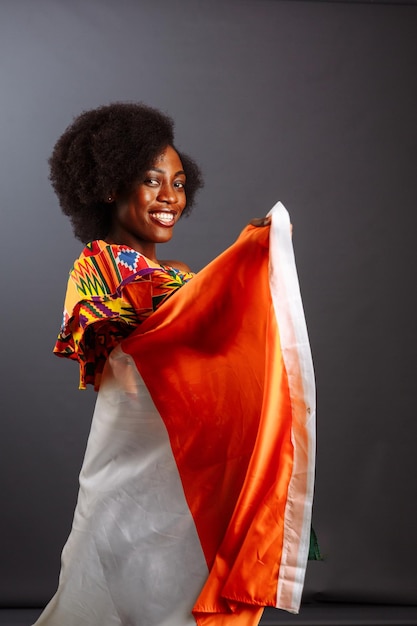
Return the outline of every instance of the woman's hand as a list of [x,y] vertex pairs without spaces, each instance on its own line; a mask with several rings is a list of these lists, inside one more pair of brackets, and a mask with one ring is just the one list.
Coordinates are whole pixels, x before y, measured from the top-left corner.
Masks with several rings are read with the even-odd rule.
[[[257,227],[268,226],[271,224],[271,216],[267,216],[263,218],[255,218],[250,221],[249,224]],[[292,237],[293,231],[293,226],[294,225],[290,224],[290,233]]]
[[271,224],[271,216],[267,216],[263,218],[255,218],[250,221],[249,224],[257,227],[268,226]]

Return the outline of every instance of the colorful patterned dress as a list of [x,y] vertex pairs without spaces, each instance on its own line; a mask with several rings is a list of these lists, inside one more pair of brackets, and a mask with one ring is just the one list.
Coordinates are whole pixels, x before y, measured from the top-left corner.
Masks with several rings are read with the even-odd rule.
[[168,266],[156,264],[138,252],[125,245],[110,245],[100,239],[88,244],[70,271],[61,328],[54,350],[54,354],[79,361],[80,367],[80,388],[84,389],[88,383],[98,390],[104,365],[111,351],[128,335],[179,288],[193,277],[193,273],[186,273]]

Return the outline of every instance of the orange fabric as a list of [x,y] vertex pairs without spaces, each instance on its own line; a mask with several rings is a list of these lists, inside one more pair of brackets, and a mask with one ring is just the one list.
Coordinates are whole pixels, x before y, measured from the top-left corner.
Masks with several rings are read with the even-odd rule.
[[258,624],[264,605],[276,606],[277,583],[283,538],[283,518],[293,461],[293,449],[291,441],[292,415],[286,372],[283,364],[278,333],[268,284],[268,248],[269,228],[248,227],[234,245],[216,259],[142,324],[122,345],[123,350],[132,355],[167,428],[189,507],[194,519],[210,573],[193,611],[199,626],[250,626]]

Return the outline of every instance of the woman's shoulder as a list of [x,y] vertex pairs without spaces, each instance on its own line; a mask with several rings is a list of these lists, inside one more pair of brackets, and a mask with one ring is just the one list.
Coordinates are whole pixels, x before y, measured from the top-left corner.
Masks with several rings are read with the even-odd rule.
[[156,262],[152,261],[142,254],[123,244],[110,244],[103,240],[95,240],[86,244],[78,260],[87,260],[92,257],[99,258],[103,256],[111,256],[116,263],[128,267],[133,270],[139,266],[145,265],[151,268],[163,267],[173,269],[186,274],[192,273],[189,267],[185,262],[174,260],[159,260]]
[[[98,239],[100,240],[94,240],[86,244],[84,248],[81,253],[80,257],[88,257],[95,256],[99,255],[103,253],[111,253],[116,254],[120,251],[126,250],[134,252],[132,249],[125,245],[113,244],[109,244],[108,242]],[[136,253],[138,256],[144,256],[139,254],[141,253]]]
[[153,262],[141,253],[124,244],[119,244],[109,243],[103,240],[96,240],[87,243],[80,256],[78,261],[84,265],[86,263],[91,264],[95,267],[102,264],[114,269],[117,267],[123,275],[127,272],[133,272],[148,268],[158,268],[158,263]]

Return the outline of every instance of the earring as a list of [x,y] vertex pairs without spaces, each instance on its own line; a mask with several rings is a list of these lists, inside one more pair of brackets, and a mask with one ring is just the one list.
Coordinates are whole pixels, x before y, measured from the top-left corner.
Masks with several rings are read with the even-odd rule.
[[110,194],[108,197],[108,202],[113,202],[113,198]]

